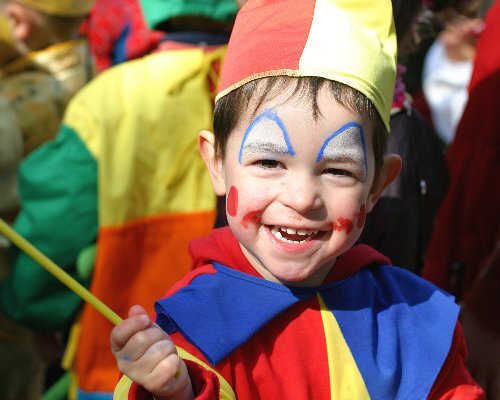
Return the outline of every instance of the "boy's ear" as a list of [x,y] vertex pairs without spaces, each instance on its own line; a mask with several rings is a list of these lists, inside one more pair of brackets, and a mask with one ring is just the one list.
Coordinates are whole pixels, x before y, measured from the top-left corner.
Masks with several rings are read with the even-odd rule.
[[383,164],[379,172],[378,178],[374,182],[370,191],[366,207],[369,213],[373,208],[380,197],[384,189],[395,180],[398,176],[401,170],[402,166],[402,160],[400,156],[395,154],[387,154],[384,158]]
[[198,134],[198,147],[202,157],[209,171],[213,189],[218,196],[222,196],[226,194],[225,180],[223,170],[223,161],[215,155],[215,143],[214,133],[204,130]]

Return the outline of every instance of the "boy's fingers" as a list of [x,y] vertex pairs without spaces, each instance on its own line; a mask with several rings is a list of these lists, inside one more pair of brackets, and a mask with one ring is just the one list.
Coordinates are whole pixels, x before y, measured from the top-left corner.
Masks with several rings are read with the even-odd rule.
[[[135,361],[139,361],[146,353],[151,354],[155,354],[156,344],[159,342],[165,342],[166,346],[170,344],[170,352],[167,353],[175,352],[175,347],[166,333],[159,328],[150,323],[150,325],[144,329],[138,331],[130,337],[126,344],[115,353],[115,355],[118,359],[126,362]],[[146,359],[151,359],[151,356],[147,355]]]
[[140,315],[135,315],[129,318],[112,329],[111,334],[111,347],[113,352],[117,352],[121,350],[123,346],[125,346],[132,336],[138,332],[145,329],[152,324],[152,323],[147,314],[138,314]]
[[[117,354],[117,359],[119,368],[124,370],[128,376],[132,379],[138,375],[143,377],[148,376],[166,359],[170,359],[171,356],[177,357],[175,346],[172,341],[165,337],[161,340],[157,341],[146,349],[145,353],[140,356],[137,353],[133,355],[129,352],[125,352]],[[141,385],[143,382],[141,379]]]
[[144,314],[149,316],[145,309],[142,306],[138,305],[134,305],[129,309],[128,316],[129,318],[134,316],[137,315]]
[[184,386],[191,383],[186,381],[189,376],[187,372],[185,363],[175,354],[171,354],[171,355],[159,362],[149,374],[147,378],[150,386],[149,390],[166,396],[181,392],[183,391]]
[[[159,364],[162,360],[173,355],[177,355],[177,351],[174,343],[166,335],[162,339],[155,342],[149,347],[143,355],[143,358],[147,358],[151,363],[153,365]],[[149,373],[154,369],[152,368],[147,372]]]

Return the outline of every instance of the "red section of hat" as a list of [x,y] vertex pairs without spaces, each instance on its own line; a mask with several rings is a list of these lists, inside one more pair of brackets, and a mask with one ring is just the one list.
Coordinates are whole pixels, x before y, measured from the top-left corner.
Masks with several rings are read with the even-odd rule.
[[286,69],[297,70],[299,66],[299,61],[306,43],[312,22],[315,2],[311,0],[292,0],[279,2],[267,0],[248,2],[239,13],[234,26],[222,74],[220,89],[222,91],[251,76],[269,71]]

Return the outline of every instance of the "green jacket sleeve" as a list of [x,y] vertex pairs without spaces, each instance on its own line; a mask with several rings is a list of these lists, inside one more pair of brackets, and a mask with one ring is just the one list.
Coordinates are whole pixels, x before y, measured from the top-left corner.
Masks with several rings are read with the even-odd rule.
[[[97,164],[95,159],[75,132],[63,123],[55,140],[47,143],[31,154],[21,165],[19,175],[21,202],[21,211],[14,224],[15,230],[51,259],[83,284],[89,284],[78,277],[75,266],[79,252],[97,240]],[[82,301],[77,296],[28,256],[20,251],[15,251],[13,269],[0,284],[0,311],[9,318],[32,329],[40,331],[50,331],[68,328]]]

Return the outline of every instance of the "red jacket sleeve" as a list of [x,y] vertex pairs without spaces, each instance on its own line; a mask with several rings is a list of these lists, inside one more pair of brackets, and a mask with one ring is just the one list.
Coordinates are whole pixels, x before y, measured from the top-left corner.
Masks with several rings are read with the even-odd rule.
[[457,322],[450,351],[446,360],[433,386],[428,398],[430,400],[482,400],[486,399],[484,392],[478,384],[474,381],[466,367],[466,359],[467,355],[464,337],[460,323]]

